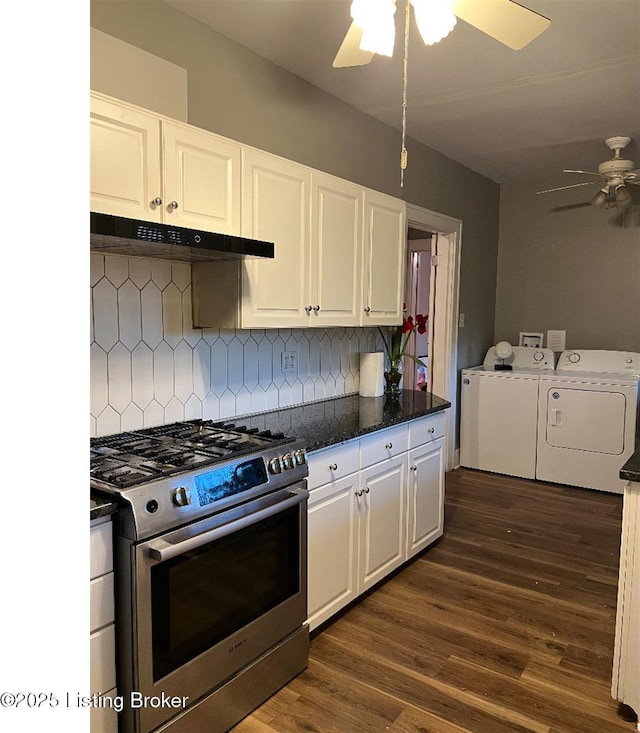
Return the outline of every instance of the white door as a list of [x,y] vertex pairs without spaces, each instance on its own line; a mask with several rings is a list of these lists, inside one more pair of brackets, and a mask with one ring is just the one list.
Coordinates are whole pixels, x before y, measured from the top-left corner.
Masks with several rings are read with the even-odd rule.
[[160,127],[160,120],[155,116],[93,96],[91,102],[90,135],[90,201],[91,211],[157,222],[162,221],[162,199]]
[[462,466],[527,478],[535,478],[538,411],[538,377],[522,375],[503,376],[497,373],[463,370],[461,391],[460,460]]
[[378,325],[398,325],[402,323],[402,306],[404,298],[404,275],[406,244],[406,218],[404,202],[377,192],[366,190],[365,194],[363,278],[363,314],[362,325],[366,326],[369,322]]
[[546,389],[546,441],[552,447],[616,455],[622,454],[625,446],[624,433],[626,408],[626,398],[623,393],[591,390],[587,386],[579,389],[555,386]]
[[240,146],[209,133],[188,126],[163,122],[164,200],[165,221],[170,224],[226,234],[240,235],[240,206],[241,196],[240,181],[241,151]]
[[357,548],[356,539],[357,518],[355,511],[356,492],[359,486],[359,472],[310,491],[308,507],[308,618],[311,630],[316,627],[357,596]]
[[305,308],[310,306],[308,289],[310,173],[308,169],[272,155],[250,149],[243,151],[243,186],[242,235],[256,239],[275,243],[275,257],[271,260],[248,260],[244,263],[242,313],[242,328],[307,326],[310,317]]
[[444,517],[444,438],[440,438],[432,443],[411,450],[408,455],[409,463],[407,501],[408,532],[407,541],[407,557],[411,557],[426,547],[443,533]]
[[343,180],[313,172],[312,177],[312,199],[310,293],[311,306],[310,325],[325,326],[359,326],[362,304],[361,262],[362,242],[362,207],[363,203],[362,188]]
[[402,455],[384,461],[361,472],[361,495],[358,500],[358,508],[360,513],[359,534],[359,566],[360,592],[372,586],[405,560],[405,511],[404,507],[406,456]]

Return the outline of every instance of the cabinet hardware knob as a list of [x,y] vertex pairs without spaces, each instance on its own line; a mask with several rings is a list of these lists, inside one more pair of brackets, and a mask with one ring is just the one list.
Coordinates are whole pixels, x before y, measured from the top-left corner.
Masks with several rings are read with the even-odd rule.
[[355,491],[355,495],[359,498],[362,496],[363,492],[363,491],[358,489],[358,490]]
[[332,471],[336,471],[338,467],[336,463],[333,463],[329,465],[329,469]]
[[417,470],[417,466],[413,465],[415,466],[411,466],[410,469],[411,471],[416,472]]
[[162,204],[162,200],[160,197],[156,197],[149,203],[154,206],[159,206]]
[[317,313],[318,312],[320,311],[320,307],[321,306],[317,305],[313,307],[313,311]]
[[176,201],[172,201],[168,204],[168,208],[171,209],[175,210],[178,209],[178,204]]
[[385,446],[386,449],[392,449],[393,445],[390,441],[389,443],[386,443]]
[[370,488],[367,486],[366,488],[365,486],[364,493],[368,494],[370,492]]
[[312,309],[312,307],[311,305],[307,305],[306,307],[305,305],[305,310],[307,313],[307,314],[311,313]]
[[368,306],[364,308],[364,312],[368,314],[369,312],[370,314],[371,308]]
[[429,434],[433,434],[435,432],[435,428],[433,427],[429,427],[427,431]]

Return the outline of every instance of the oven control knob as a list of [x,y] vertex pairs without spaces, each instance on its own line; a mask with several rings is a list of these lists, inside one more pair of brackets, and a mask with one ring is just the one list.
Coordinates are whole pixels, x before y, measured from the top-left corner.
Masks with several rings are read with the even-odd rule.
[[291,453],[286,453],[288,454],[283,455],[281,460],[282,460],[283,469],[288,470],[293,469],[295,464],[294,458]]
[[280,474],[282,470],[282,464],[280,458],[276,457],[269,460],[268,463],[268,469],[271,474]]
[[172,491],[171,497],[173,502],[176,506],[181,507],[187,506],[191,502],[191,498],[188,489],[185,487],[178,487]]
[[299,449],[295,451],[293,455],[295,460],[296,465],[302,465],[306,463],[306,455],[304,450],[303,449]]

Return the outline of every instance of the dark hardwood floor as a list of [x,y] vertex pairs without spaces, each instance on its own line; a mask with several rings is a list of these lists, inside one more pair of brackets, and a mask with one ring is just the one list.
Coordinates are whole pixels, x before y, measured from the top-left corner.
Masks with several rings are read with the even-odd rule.
[[633,724],[622,720],[610,695],[622,500],[620,496],[459,469],[446,475],[445,537],[311,637],[309,668],[234,728],[234,733],[286,733],[302,731],[320,733],[610,733],[636,730]]

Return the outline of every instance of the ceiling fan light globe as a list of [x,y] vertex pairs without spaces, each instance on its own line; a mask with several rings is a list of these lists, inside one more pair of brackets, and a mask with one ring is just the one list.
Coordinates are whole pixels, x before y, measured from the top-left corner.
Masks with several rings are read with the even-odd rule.
[[620,185],[616,187],[615,196],[615,204],[617,209],[623,209],[627,207],[631,202],[631,196],[628,190],[625,185]]
[[367,51],[391,57],[393,53],[395,41],[395,29],[394,18],[396,7],[396,0],[353,0],[351,7],[351,15],[354,21],[362,30],[362,35],[359,46],[361,50]]
[[599,193],[596,193],[589,203],[593,206],[601,209],[607,204],[609,196],[609,191],[607,187],[600,189]]
[[440,41],[448,35],[454,28],[457,20],[452,8],[452,0],[411,0],[411,4],[413,5],[416,22],[423,40],[426,45],[431,45]]

